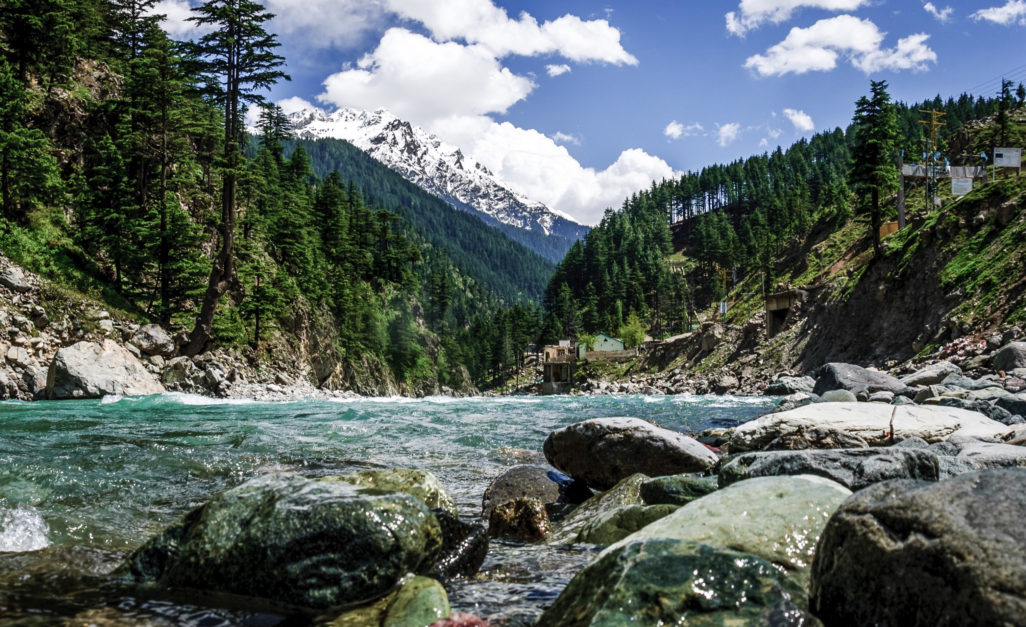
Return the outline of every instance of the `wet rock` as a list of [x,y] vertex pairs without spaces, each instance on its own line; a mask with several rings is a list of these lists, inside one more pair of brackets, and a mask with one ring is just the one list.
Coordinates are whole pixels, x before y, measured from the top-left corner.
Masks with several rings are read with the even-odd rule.
[[583,528],[591,521],[611,511],[625,506],[642,504],[640,493],[640,486],[650,478],[642,474],[635,474],[623,480],[611,489],[595,495],[577,507],[559,522],[552,534],[546,538],[546,543],[570,543],[574,542]]
[[636,472],[652,476],[671,475],[704,470],[714,464],[718,458],[716,454],[694,439],[635,418],[604,418],[584,421],[550,433],[544,443],[543,450],[548,461],[551,465],[597,489],[607,489]]
[[646,505],[655,505],[666,504],[678,506],[684,505],[713,492],[718,489],[715,477],[694,477],[686,475],[676,475],[653,478],[641,483],[639,491],[640,497]]
[[525,542],[537,542],[552,534],[552,525],[549,519],[547,511],[543,503],[533,498],[520,498],[501,503],[492,508],[489,519],[488,528],[489,535],[494,538],[502,538]]
[[137,580],[165,586],[212,590],[263,598],[289,605],[321,610],[374,600],[387,593],[409,572],[420,572],[434,563],[442,544],[439,522],[420,500],[405,494],[375,492],[340,481],[312,480],[290,475],[274,474],[260,476],[224,493],[194,511],[137,550],[129,559],[130,572]]
[[815,620],[802,609],[804,593],[800,586],[783,575],[771,564],[753,555],[681,540],[656,539],[630,543],[605,552],[601,557],[577,574],[551,607],[540,618],[535,627],[571,627],[638,624],[647,625],[711,625],[744,624],[760,625],[815,624]]
[[47,397],[51,399],[99,398],[105,395],[146,395],[164,393],[164,387],[148,372],[143,364],[125,349],[112,340],[105,340],[101,343],[81,342],[59,350],[50,365],[47,382]]
[[994,370],[1007,372],[1020,368],[1026,368],[1026,342],[1019,341],[1015,342],[1011,342],[994,354],[993,361],[993,366]]
[[905,385],[911,387],[926,386],[938,384],[951,374],[962,375],[962,369],[957,365],[947,361],[941,361],[925,367],[912,374],[901,377],[900,381]]
[[417,497],[430,509],[441,508],[453,515],[457,515],[456,505],[452,498],[434,475],[427,471],[415,469],[368,469],[342,476],[338,479],[363,487],[384,492],[400,492]]
[[799,428],[792,432],[784,434],[776,438],[766,445],[763,450],[769,451],[780,450],[833,449],[852,448],[868,448],[868,443],[862,438],[838,429],[814,426],[809,428]]
[[872,446],[881,446],[913,436],[932,442],[943,440],[955,434],[983,437],[999,437],[1008,432],[1008,427],[975,412],[938,406],[897,406],[872,403],[821,403],[785,412],[770,414],[740,425],[734,430],[729,445],[731,451],[745,451],[761,449],[780,436],[816,426],[839,430],[860,437]]
[[925,625],[1023,625],[1026,614],[1026,543],[1022,543],[1022,522],[1026,516],[1026,469],[1005,469],[966,474],[937,483],[897,481],[878,484],[855,494],[834,514],[823,533],[814,563],[810,599],[811,608],[826,624]]
[[447,618],[432,623],[429,627],[489,627],[489,623],[483,619],[475,615],[465,612],[455,612]]
[[400,588],[387,596],[367,606],[347,611],[325,624],[329,627],[423,627],[451,615],[451,611],[447,595],[440,583],[428,577],[414,576],[404,581]]
[[781,477],[764,477],[736,483],[682,507],[675,512],[647,526],[606,550],[610,552],[621,546],[642,540],[666,538],[695,541],[712,546],[753,554],[777,565],[800,583],[806,583],[817,541],[829,517],[852,492],[834,481],[820,477],[802,475]]
[[607,546],[619,541],[677,510],[679,506],[666,504],[645,506],[641,505],[630,505],[607,511],[586,523],[574,542]]
[[170,334],[159,325],[155,324],[147,324],[139,327],[132,336],[131,341],[140,351],[146,355],[158,355],[164,357],[170,357],[174,355],[177,349],[174,341]]
[[875,483],[892,479],[920,479],[937,481],[940,476],[939,462],[935,454],[927,450],[888,447],[851,449],[761,452],[740,454],[725,461],[720,470],[719,483],[723,486],[755,477],[760,477],[809,474],[827,478],[837,482],[851,490],[859,490]]
[[765,395],[780,396],[786,396],[802,392],[811,394],[815,386],[815,380],[807,376],[797,377],[785,376],[781,376],[774,379],[767,387],[764,393]]
[[485,491],[482,504],[482,517],[488,519],[493,508],[499,504],[520,498],[532,498],[544,503],[553,503],[560,499],[560,491],[559,484],[554,481],[549,470],[540,466],[530,465],[518,465],[510,468],[494,479]]
[[432,509],[441,528],[442,546],[439,559],[425,574],[440,580],[445,581],[458,577],[470,577],[478,572],[486,557],[489,546],[489,535],[487,526],[483,522],[465,523],[451,513],[443,509]]

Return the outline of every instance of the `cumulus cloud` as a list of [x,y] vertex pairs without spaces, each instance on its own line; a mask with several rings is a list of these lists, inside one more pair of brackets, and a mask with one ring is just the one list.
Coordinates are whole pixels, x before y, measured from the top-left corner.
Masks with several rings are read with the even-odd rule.
[[187,21],[192,15],[191,6],[188,0],[161,0],[148,10],[148,15],[165,15],[161,25],[171,38],[182,40],[192,38],[202,33],[193,22]]
[[384,8],[377,2],[362,2],[331,0],[264,0],[264,5],[275,17],[271,25],[273,31],[281,37],[288,37],[290,44],[307,48],[346,47],[360,42],[368,32],[383,27],[386,16]]
[[546,71],[550,77],[556,77],[571,72],[571,67],[566,64],[559,64],[557,65],[551,64],[546,66]]
[[943,9],[939,9],[931,2],[926,2],[923,6],[924,10],[930,14],[939,21],[943,23],[949,21],[953,10],[949,5]]
[[526,97],[536,86],[530,79],[515,74],[501,65],[490,52],[478,46],[467,46],[454,42],[441,43],[401,28],[392,28],[385,33],[376,49],[360,59],[355,67],[350,67],[325,79],[324,92],[316,98],[322,103],[368,109],[384,106],[403,118],[428,127],[437,119],[454,115],[475,115],[491,113],[503,113],[512,105]]
[[719,125],[717,131],[717,142],[721,147],[725,147],[738,139],[741,132],[741,128],[740,124],[735,122],[722,125]]
[[542,23],[526,12],[521,13],[518,19],[511,19],[503,8],[497,6],[490,0],[447,0],[443,2],[425,2],[421,0],[383,0],[388,9],[404,18],[422,23],[437,41],[461,40],[488,48],[497,58],[513,54],[527,56],[557,54],[573,61],[596,61],[614,64],[636,65],[638,60],[623,48],[620,42],[620,32],[603,19],[585,21],[570,14]]
[[812,71],[828,71],[834,69],[842,55],[854,66],[867,74],[883,70],[925,70],[928,63],[936,62],[936,53],[926,45],[929,35],[922,33],[900,39],[894,48],[881,48],[885,35],[872,21],[848,15],[843,15],[819,21],[807,28],[792,28],[785,40],[768,49],[764,55],[754,55],[746,60],[745,66],[763,76],[781,76],[789,73],[800,74]]
[[301,97],[291,97],[280,100],[275,103],[282,111],[286,115],[309,109],[314,109],[316,108],[312,103]]
[[1011,25],[1016,24],[1026,26],[1026,0],[1008,0],[1004,5],[982,9],[970,15],[975,21],[988,21],[1002,25]]
[[853,11],[865,5],[869,4],[869,0],[741,0],[737,11],[727,13],[725,17],[727,30],[732,34],[738,36],[743,36],[749,31],[757,28],[768,22],[776,24],[789,20],[794,13],[803,8],[811,8],[832,11]]
[[815,126],[811,116],[801,110],[787,108],[783,110],[783,114],[788,118],[798,132],[810,132],[814,130]]

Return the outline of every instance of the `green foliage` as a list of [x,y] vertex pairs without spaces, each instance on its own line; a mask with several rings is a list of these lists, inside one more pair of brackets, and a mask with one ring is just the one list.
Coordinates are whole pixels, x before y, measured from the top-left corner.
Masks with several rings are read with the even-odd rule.
[[899,132],[895,107],[890,101],[886,81],[871,81],[871,97],[862,97],[857,101],[852,130],[853,140],[853,164],[850,179],[856,192],[870,195],[865,204],[871,217],[870,225],[876,253],[882,252],[879,231],[881,223],[880,197],[896,189],[898,178],[898,148]]
[[645,327],[640,318],[636,312],[631,312],[627,320],[626,324],[619,329],[619,335],[626,348],[635,348],[643,343],[646,335]]

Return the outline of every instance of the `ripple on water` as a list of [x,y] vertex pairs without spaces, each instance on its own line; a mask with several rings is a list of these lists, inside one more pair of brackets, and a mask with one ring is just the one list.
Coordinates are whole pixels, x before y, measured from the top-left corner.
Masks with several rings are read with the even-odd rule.
[[39,511],[30,506],[22,505],[11,507],[0,504],[0,552],[21,552],[38,550],[49,546],[50,542],[47,536],[48,528]]

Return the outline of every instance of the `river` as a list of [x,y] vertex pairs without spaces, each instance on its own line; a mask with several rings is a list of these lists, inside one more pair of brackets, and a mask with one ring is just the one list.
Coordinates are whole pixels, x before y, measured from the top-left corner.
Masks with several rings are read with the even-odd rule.
[[[629,396],[376,399],[274,403],[216,400],[191,395],[167,394],[161,396],[61,402],[0,402],[0,625],[50,625],[68,618],[114,615],[129,622],[200,625],[274,625],[281,617],[250,610],[245,603],[184,591],[153,596],[129,587],[111,572],[131,550],[210,496],[263,472],[286,471],[312,476],[341,474],[365,468],[420,468],[433,472],[456,500],[462,518],[479,516],[482,495],[490,480],[512,465],[537,460],[545,437],[553,430],[591,417],[636,416],[682,432],[696,432],[712,426],[732,426],[766,412],[774,402],[764,398],[705,396]],[[547,548],[495,541],[479,576],[448,586],[452,608],[490,617],[493,625],[529,625],[594,554],[588,547]]]

